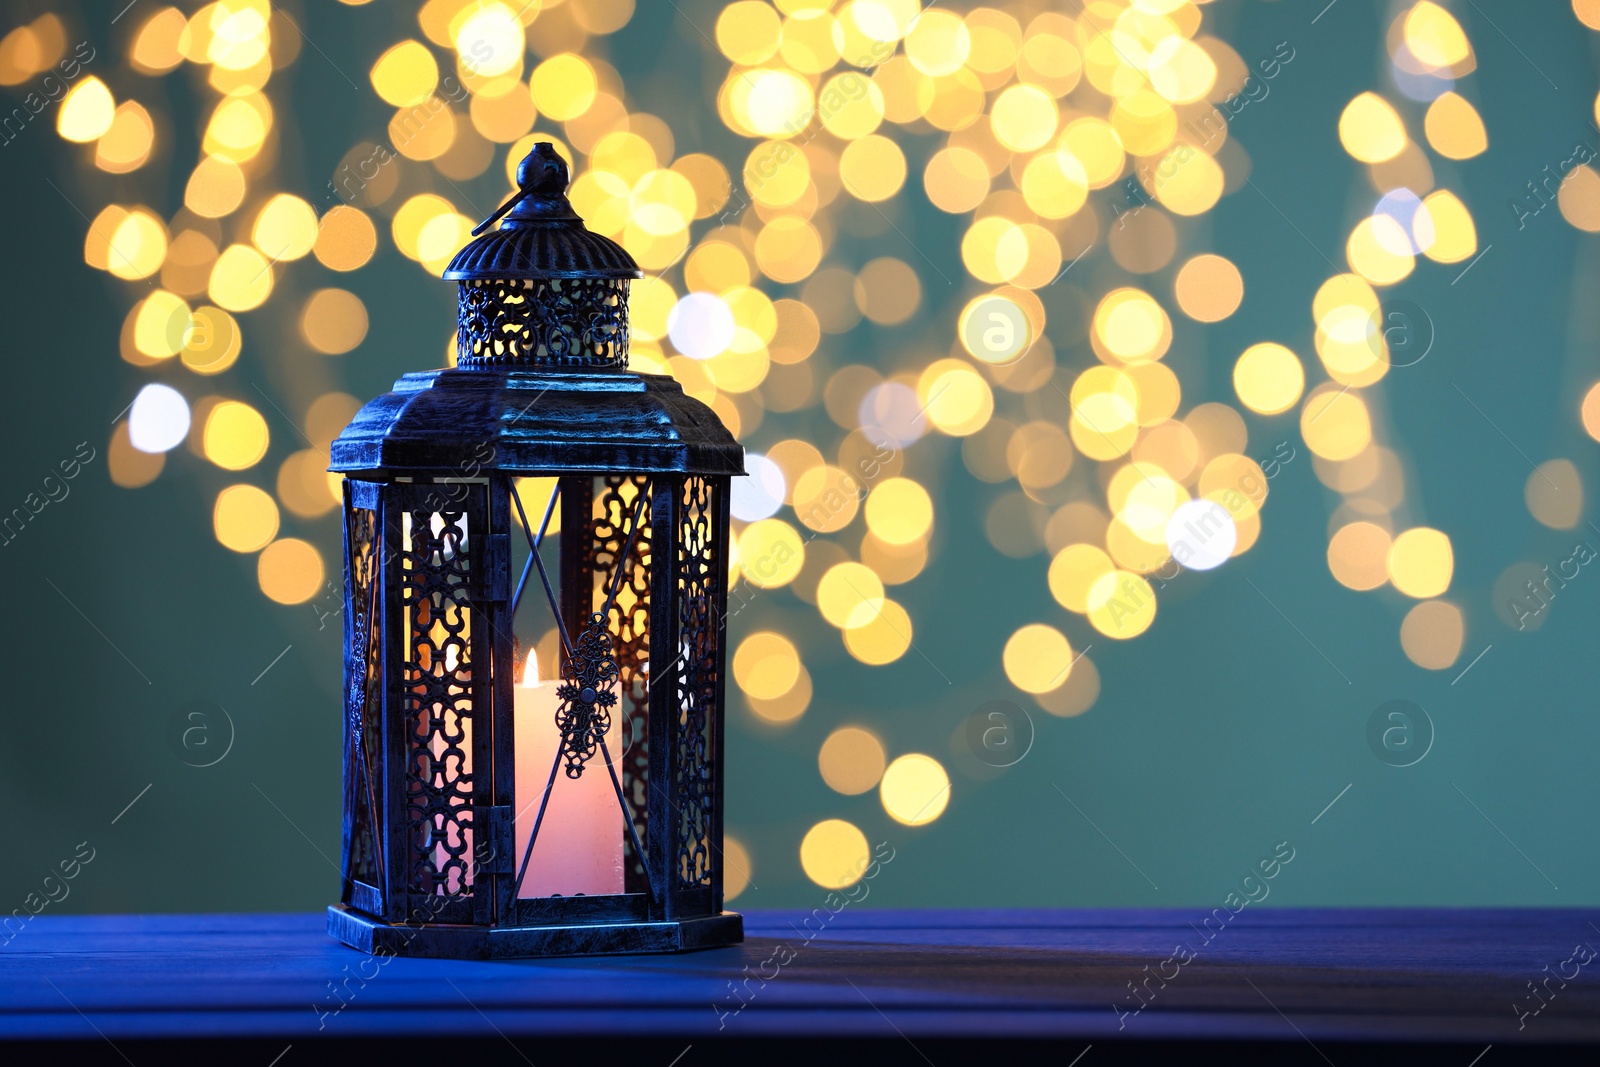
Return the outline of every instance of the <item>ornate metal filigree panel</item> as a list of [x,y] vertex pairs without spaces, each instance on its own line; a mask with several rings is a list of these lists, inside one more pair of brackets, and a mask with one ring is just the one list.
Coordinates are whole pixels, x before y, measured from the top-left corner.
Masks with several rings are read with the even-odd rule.
[[627,284],[626,280],[588,278],[478,281],[460,282],[458,321],[458,364],[463,367],[509,366],[536,362],[548,366],[581,367],[624,367],[628,358]]
[[466,511],[436,511],[423,507],[406,509],[402,517],[402,546],[399,554],[401,611],[404,622],[402,690],[406,753],[405,799],[409,836],[407,881],[413,894],[467,896],[474,880],[472,841],[473,821],[472,737],[474,678],[471,593],[476,539],[483,531],[470,529]]
[[574,644],[572,652],[563,665],[563,681],[556,691],[560,703],[556,716],[556,725],[562,736],[560,751],[567,777],[580,778],[588,761],[596,754],[611,724],[611,709],[618,701],[614,688],[618,675],[618,665],[612,653],[612,641],[601,614],[595,613]]
[[[649,739],[649,637],[651,536],[650,479],[646,475],[607,475],[598,482],[589,542],[594,581],[593,607],[601,610],[614,583],[618,591],[606,623],[618,669],[623,733],[619,772],[632,821],[640,841],[648,848],[647,812]],[[626,891],[639,893],[645,889],[644,858],[634,854],[631,838],[627,844]],[[621,560],[637,510],[639,523],[627,560]],[[617,566],[624,567],[621,584],[616,583]],[[641,495],[646,499],[641,510],[638,503]]]
[[379,535],[376,511],[354,506],[347,513],[347,576],[351,609],[349,638],[346,647],[345,698],[347,741],[344,780],[350,819],[346,877],[377,887],[381,885],[377,845],[378,807],[378,770],[382,752],[380,722],[382,696],[378,588]]
[[713,720],[718,691],[717,558],[717,510],[713,486],[706,478],[690,477],[683,481],[677,567],[680,661],[676,672],[678,725],[673,765],[678,880],[686,888],[712,885],[713,788],[714,784]]

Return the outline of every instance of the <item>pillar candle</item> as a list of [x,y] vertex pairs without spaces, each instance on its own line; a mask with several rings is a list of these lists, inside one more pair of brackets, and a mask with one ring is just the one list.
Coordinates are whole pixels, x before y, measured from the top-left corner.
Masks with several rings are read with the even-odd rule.
[[[567,777],[564,760],[557,771],[520,894],[522,898],[583,894],[621,894],[624,889],[623,843],[627,825],[602,753],[597,750],[577,779]],[[535,651],[530,648],[521,685],[514,686],[515,808],[516,861],[519,869],[562,737],[555,723],[558,681],[540,682]],[[620,707],[614,707],[605,742],[614,764],[621,759]]]

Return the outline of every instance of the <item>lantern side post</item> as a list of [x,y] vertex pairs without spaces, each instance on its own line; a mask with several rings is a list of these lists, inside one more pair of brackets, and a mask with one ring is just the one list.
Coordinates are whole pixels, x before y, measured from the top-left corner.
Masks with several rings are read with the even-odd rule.
[[713,915],[713,875],[720,846],[716,839],[715,814],[716,721],[719,705],[721,581],[718,572],[719,511],[724,496],[715,477],[698,473],[682,479],[673,570],[677,589],[675,609],[680,654],[674,681],[673,739],[671,897],[675,916]]
[[[343,565],[345,604],[343,624],[344,648],[344,682],[342,790],[343,804],[341,847],[341,901],[354,905],[356,849],[360,780],[355,761],[365,755],[358,750],[362,740],[353,720],[356,684],[356,650],[361,638],[356,625],[356,614],[365,607],[359,603],[358,580],[354,561],[358,548],[352,526],[355,508],[350,481],[346,480],[340,485],[343,504]],[[376,812],[368,811],[374,847],[379,839]],[[365,696],[367,665],[363,647],[360,667],[362,691]]]
[[712,806],[711,821],[711,913],[716,914],[722,911],[724,900],[724,789],[727,659],[727,605],[729,561],[730,478],[719,477],[710,480],[716,500],[713,515],[715,523],[712,582],[714,594],[714,638],[716,642],[714,697],[711,713]]
[[392,499],[395,486],[387,482],[380,484],[377,498],[379,538],[379,585],[380,653],[382,685],[381,749],[384,753],[383,766],[379,775],[381,843],[384,857],[384,919],[400,923],[411,917],[412,902],[405,873],[407,869],[405,807],[401,799],[405,764],[404,679],[403,627],[400,618],[400,597],[403,539],[400,511]]
[[497,475],[469,483],[467,516],[470,593],[468,603],[470,636],[469,645],[472,696],[471,733],[472,787],[470,805],[473,842],[469,863],[473,879],[473,922],[488,926],[497,920],[499,899],[508,850],[504,843],[511,806],[500,799],[497,756],[500,733],[497,721],[503,701],[500,689],[504,673],[496,670],[501,626],[510,595],[509,526],[509,499],[497,491]]
[[493,735],[482,774],[492,779],[488,792],[491,809],[486,840],[480,843],[479,874],[492,880],[494,908],[493,923],[511,922],[515,889],[515,827],[514,688],[517,670],[511,590],[511,531],[514,527],[510,501],[511,481],[507,473],[497,472],[491,475],[488,496],[489,536],[495,539],[490,587],[484,609],[490,621],[488,665],[492,695],[492,715],[484,717]]
[[653,558],[651,579],[650,672],[648,727],[650,740],[647,777],[648,879],[653,891],[651,918],[670,919],[678,917],[671,885],[675,847],[673,799],[674,757],[676,749],[678,680],[682,668],[677,611],[678,556],[682,513],[682,477],[660,474],[653,482],[651,507]]

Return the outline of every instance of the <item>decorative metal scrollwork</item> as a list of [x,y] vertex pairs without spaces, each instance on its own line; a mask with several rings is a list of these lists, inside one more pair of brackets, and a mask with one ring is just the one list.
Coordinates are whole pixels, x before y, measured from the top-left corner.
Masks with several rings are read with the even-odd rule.
[[713,485],[705,478],[689,477],[683,482],[678,570],[680,649],[677,689],[679,723],[674,761],[679,881],[685,887],[709,886],[712,880],[713,784],[717,754],[712,748],[713,718],[718,692],[718,633],[715,592],[718,571],[716,517]]
[[[598,480],[591,522],[583,543],[587,546],[587,565],[594,571],[594,610],[604,610],[612,587],[619,589],[607,621],[619,667],[619,704],[615,714],[622,716],[621,754],[614,753],[635,835],[646,848],[650,847],[647,811],[650,752],[649,722],[649,664],[653,520],[650,501],[651,481],[650,475],[608,474]],[[626,877],[630,893],[645,891],[644,856],[639,855],[630,836],[626,843]],[[641,496],[646,500],[636,526],[631,520]]]
[[575,779],[580,777],[588,760],[594,755],[611,725],[610,709],[618,702],[615,687],[619,672],[603,614],[595,613],[578,638],[564,667],[562,684],[556,690],[560,702],[555,721],[562,736],[561,751],[567,777]]
[[351,764],[347,769],[348,809],[352,814],[347,876],[373,885],[379,882],[375,772],[379,751],[376,735],[381,703],[381,652],[377,614],[378,529],[375,511],[357,507],[349,509],[347,536],[352,629],[346,653],[346,714]]
[[475,553],[469,547],[466,511],[435,511],[427,505],[404,512],[406,543],[400,553],[401,602],[406,615],[402,693],[407,736],[406,801],[411,838],[409,879],[412,891],[428,895],[469,895],[474,878],[471,839],[473,818],[474,776],[471,757],[474,682],[470,631],[472,614],[471,575]]
[[531,365],[602,368],[626,366],[628,355],[628,317],[625,280],[603,278],[466,281],[460,283],[458,322],[458,364],[463,367]]

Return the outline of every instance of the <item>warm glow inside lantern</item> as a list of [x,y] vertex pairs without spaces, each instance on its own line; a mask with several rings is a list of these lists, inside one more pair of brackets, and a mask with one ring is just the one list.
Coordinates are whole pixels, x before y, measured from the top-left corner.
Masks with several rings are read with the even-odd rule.
[[[332,470],[345,474],[346,624],[343,886],[341,903],[329,909],[331,934],[370,952],[439,956],[501,956],[672,951],[741,941],[742,919],[722,910],[722,783],[729,478],[743,473],[742,451],[711,411],[666,377],[628,372],[627,286],[639,269],[622,247],[585,229],[566,199],[567,167],[548,144],[539,144],[520,165],[519,191],[453,260],[444,276],[460,283],[458,367],[403,376],[392,391],[366,405],[332,446]],[[553,627],[559,650],[545,678],[529,639]],[[544,508],[527,508],[521,478],[556,479]]]

